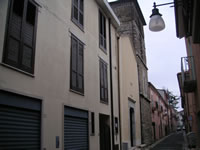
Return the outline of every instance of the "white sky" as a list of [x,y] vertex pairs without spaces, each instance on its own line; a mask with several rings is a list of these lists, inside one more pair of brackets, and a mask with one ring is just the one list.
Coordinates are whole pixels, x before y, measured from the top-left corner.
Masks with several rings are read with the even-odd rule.
[[[175,19],[174,12],[174,8],[169,6],[172,6],[170,5],[162,6],[158,7],[159,11],[163,16],[163,18],[165,22],[166,27],[163,31],[159,32],[152,32],[148,29],[149,19],[150,14],[151,15],[153,6],[153,2],[156,2],[156,4],[161,4],[171,2],[174,0],[138,0],[138,1],[147,24],[144,28],[145,38],[146,51],[148,71],[148,79],[157,89],[167,88],[171,91],[176,95],[180,95],[177,78],[177,73],[180,72],[181,62],[181,57],[182,57],[186,56],[186,52],[185,43],[184,39],[178,39],[176,36]],[[107,1],[111,1],[113,0],[109,0]]]

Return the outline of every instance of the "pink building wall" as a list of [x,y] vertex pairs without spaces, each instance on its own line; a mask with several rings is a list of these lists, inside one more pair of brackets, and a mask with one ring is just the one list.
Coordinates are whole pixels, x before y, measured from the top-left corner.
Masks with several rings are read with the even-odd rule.
[[151,105],[152,115],[152,130],[153,140],[156,141],[163,137],[167,135],[168,131],[168,115],[169,113],[167,111],[167,104],[166,102],[155,87],[150,83],[149,84],[149,90]]

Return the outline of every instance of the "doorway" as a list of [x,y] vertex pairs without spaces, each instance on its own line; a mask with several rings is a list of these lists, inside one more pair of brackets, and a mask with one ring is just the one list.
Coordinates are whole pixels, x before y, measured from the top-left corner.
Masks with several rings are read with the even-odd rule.
[[129,114],[130,112],[130,136],[131,138],[130,137],[131,141],[131,147],[135,146],[136,145],[135,140],[135,116],[134,109],[132,108],[130,108],[129,112],[130,110]]
[[110,132],[110,120],[108,115],[99,114],[99,120],[100,136],[100,150],[111,150],[111,143],[110,139],[111,141]]

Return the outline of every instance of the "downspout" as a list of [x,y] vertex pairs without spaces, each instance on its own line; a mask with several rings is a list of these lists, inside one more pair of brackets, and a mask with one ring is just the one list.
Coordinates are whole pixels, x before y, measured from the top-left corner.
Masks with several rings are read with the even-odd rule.
[[142,97],[141,99],[140,88],[141,88],[139,76],[139,72],[140,70],[138,61],[137,60],[137,64],[138,76],[138,81],[139,93],[139,97],[140,111],[140,125],[141,135],[140,133],[141,137],[141,144],[145,144],[143,142],[143,131],[142,122],[143,124],[142,119],[142,102],[141,101]]
[[120,92],[121,94],[120,87],[120,56],[119,41],[120,37],[117,37],[117,49],[118,53],[117,58],[118,70],[117,74],[118,72],[118,104],[119,118],[119,132],[120,136],[119,134],[120,138],[120,150],[122,150],[122,137],[121,132],[122,134],[121,125],[121,98],[120,100],[121,96]]
[[111,105],[111,124],[112,128],[111,126],[112,130],[112,149],[114,150],[115,143],[114,140],[115,140],[114,137],[114,114],[113,110],[114,112],[113,105],[113,85],[112,70],[112,47],[111,42],[112,44],[111,39],[111,20],[109,17],[109,56],[110,72],[110,89]]
[[142,108],[141,104],[142,106],[141,102],[141,98],[139,93],[140,108],[140,122],[141,136],[141,144],[143,144],[143,134],[142,121]]

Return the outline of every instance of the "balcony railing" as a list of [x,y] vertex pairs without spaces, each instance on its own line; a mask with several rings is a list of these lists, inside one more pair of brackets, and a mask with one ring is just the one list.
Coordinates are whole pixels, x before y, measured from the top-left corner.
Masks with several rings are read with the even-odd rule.
[[192,92],[194,92],[196,88],[196,78],[195,69],[194,62],[194,58],[193,56],[189,56],[187,57],[182,57],[181,60],[181,78],[183,79],[181,79],[183,87],[183,91],[187,93]]

